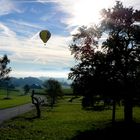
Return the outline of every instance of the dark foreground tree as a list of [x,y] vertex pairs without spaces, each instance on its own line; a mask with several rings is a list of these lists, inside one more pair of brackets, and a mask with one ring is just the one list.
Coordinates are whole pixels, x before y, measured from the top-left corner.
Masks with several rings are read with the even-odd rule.
[[53,107],[56,102],[56,101],[58,97],[62,97],[63,94],[61,85],[57,80],[53,79],[50,79],[44,82],[44,84],[45,90],[50,99],[51,108],[52,107]]
[[[73,91],[75,94],[79,94],[84,96],[82,103],[83,107],[93,106],[94,104],[93,100],[93,96],[95,96],[98,94],[96,89],[98,84],[97,83],[96,78],[93,78],[95,72],[97,67],[100,67],[98,62],[101,60],[103,62],[102,60],[104,57],[102,53],[96,50],[98,46],[97,38],[99,38],[101,34],[100,33],[98,28],[96,27],[92,27],[88,28],[84,26],[83,26],[78,29],[78,33],[74,35],[73,36],[73,42],[70,46],[71,51],[75,58],[79,63],[72,68],[71,69],[72,72],[69,74],[69,78],[73,80],[72,87],[73,87]],[[93,87],[94,84],[94,89]],[[96,57],[93,57],[94,56]]]
[[104,43],[102,47],[105,49],[112,65],[112,71],[113,79],[116,79],[120,86],[120,89],[118,94],[120,93],[121,98],[125,99],[124,100],[124,113],[125,121],[129,122],[132,121],[132,116],[133,98],[136,96],[138,87],[137,86],[137,81],[140,71],[140,44],[139,46],[140,40],[140,25],[135,24],[140,21],[140,11],[129,8],[124,7],[121,2],[117,1],[115,6],[111,9],[105,10],[103,10],[103,15],[102,28],[104,32],[108,32],[109,35]]
[[[91,28],[81,27],[79,28],[79,32],[73,36],[73,42],[70,46],[71,51],[74,56],[78,61],[78,63],[75,67],[70,70],[73,71],[69,74],[69,78],[73,79],[73,84],[74,92],[84,95],[84,103],[86,100],[86,105],[90,106],[93,104],[92,99],[94,96],[99,95],[103,97],[104,99],[108,98],[113,100],[113,122],[115,119],[115,105],[117,100],[124,99],[124,107],[125,121],[130,122],[132,121],[132,106],[133,98],[139,94],[139,87],[140,63],[140,26],[137,24],[140,19],[140,11],[136,10],[132,8],[127,8],[122,5],[122,3],[117,1],[115,6],[112,8],[107,10],[103,10],[103,19],[100,25],[100,29],[96,27],[89,27]],[[101,49],[98,49],[98,44],[97,40],[101,35],[100,31],[108,35],[101,45]]]

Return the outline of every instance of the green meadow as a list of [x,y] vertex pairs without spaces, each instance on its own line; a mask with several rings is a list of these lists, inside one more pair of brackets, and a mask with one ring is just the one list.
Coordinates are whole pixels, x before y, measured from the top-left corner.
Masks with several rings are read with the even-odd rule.
[[[13,107],[20,105],[27,104],[25,103],[30,103],[31,101],[30,93],[27,95],[23,95],[23,90],[19,89],[20,90],[9,90],[8,92],[9,96],[8,94],[8,99],[6,99],[7,97],[7,93],[6,89],[0,89],[0,109],[3,109]],[[64,89],[63,90],[64,95],[71,95],[72,93],[72,89],[68,88]],[[43,89],[42,89],[40,90],[35,90],[36,94],[46,95],[45,94]]]
[[[27,140],[25,139],[34,140],[78,140],[85,139],[89,140],[94,138],[94,136],[96,140],[96,136],[93,132],[97,132],[97,136],[106,137],[106,133],[112,134],[114,129],[111,123],[112,113],[112,109],[106,109],[101,111],[87,110],[82,109],[81,104],[82,97],[78,96],[71,101],[70,103],[70,99],[75,97],[71,95],[72,91],[71,89],[63,89],[64,97],[60,99],[53,109],[47,106],[41,106],[41,118],[35,118],[36,114],[36,110],[27,113],[16,117],[10,120],[4,122],[0,127],[0,140]],[[11,90],[9,93],[9,99],[4,99],[6,96],[6,90],[2,89],[0,91],[0,109],[12,107],[31,102],[31,97],[28,95],[24,96],[20,91],[16,90]],[[117,106],[116,111],[116,122],[122,122],[124,118],[124,110],[123,106]],[[134,131],[137,132],[134,127],[129,133],[125,126],[115,129],[115,136],[117,134],[119,137],[119,134],[126,130],[126,135],[129,134]],[[134,107],[134,114],[133,112],[135,122],[140,123],[140,107]],[[99,134],[98,131],[104,129],[103,134]],[[111,127],[107,133],[106,127]]]
[[[57,104],[52,110],[48,107],[42,106],[41,111],[42,109],[42,116],[40,119],[36,118],[34,118],[36,112],[34,110],[31,112],[24,114],[6,122],[1,126],[0,131],[0,139],[5,140],[24,140],[28,139],[35,140],[68,140],[72,139],[77,135],[80,133],[84,133],[85,131],[96,130],[101,129],[111,124],[111,119],[112,111],[111,109],[102,111],[84,110],[81,107],[80,98],[75,99],[72,103],[68,102],[70,96],[66,96],[60,101]],[[123,120],[123,107],[117,107],[116,116],[116,120],[119,121]],[[140,120],[140,108],[135,106],[134,111],[134,116],[136,121],[139,122]]]
[[0,109],[3,109],[13,107],[24,104],[32,102],[31,101],[31,97],[29,95],[23,96],[20,91],[16,90],[12,90],[8,91],[9,95],[7,99],[7,91],[4,89],[0,89]]

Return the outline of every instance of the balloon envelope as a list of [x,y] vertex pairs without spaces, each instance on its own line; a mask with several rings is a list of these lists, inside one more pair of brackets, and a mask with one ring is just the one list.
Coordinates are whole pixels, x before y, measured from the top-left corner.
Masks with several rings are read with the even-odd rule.
[[48,41],[51,36],[51,33],[47,30],[42,30],[39,35],[42,41],[45,43]]

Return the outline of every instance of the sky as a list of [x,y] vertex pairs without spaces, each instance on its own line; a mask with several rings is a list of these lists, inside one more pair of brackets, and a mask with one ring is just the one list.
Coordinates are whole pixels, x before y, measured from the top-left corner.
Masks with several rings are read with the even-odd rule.
[[[10,64],[8,66],[12,68],[10,76],[19,77],[26,77],[30,76],[35,77],[63,77],[67,78],[71,67],[75,66],[75,61],[69,49],[69,47],[73,34],[79,26],[86,25],[90,25],[94,23],[98,24],[100,18],[100,9],[111,7],[115,4],[115,0],[53,0],[0,0],[0,57],[6,54],[10,60]],[[39,34],[41,30],[47,30],[51,31],[51,37],[45,46],[41,39],[39,38]],[[140,9],[140,0],[121,0],[126,7],[132,6],[137,9]]]

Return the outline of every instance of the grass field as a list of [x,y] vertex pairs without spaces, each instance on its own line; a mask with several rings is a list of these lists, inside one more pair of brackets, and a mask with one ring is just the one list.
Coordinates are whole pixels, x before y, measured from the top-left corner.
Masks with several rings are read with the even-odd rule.
[[7,90],[1,89],[0,90],[0,109],[3,109],[12,107],[24,104],[31,102],[31,97],[29,95],[23,96],[21,96],[21,93],[19,91],[13,90],[9,92],[9,99],[5,99],[6,96],[7,98],[6,91]]
[[2,99],[5,97],[2,95],[0,95],[0,109],[3,109],[13,107],[24,104],[31,102],[31,97],[29,96],[12,96],[11,99]]
[[[13,90],[9,91],[9,98],[11,99],[5,99],[3,98],[7,97],[7,93],[5,89],[0,89],[0,109],[3,109],[13,107],[24,104],[31,102],[31,97],[29,95],[23,96],[22,97],[23,91],[17,90]],[[71,95],[72,93],[72,89],[68,88],[69,89],[63,89],[63,93],[66,95]],[[36,93],[41,94],[46,94],[43,89],[39,90],[35,90]]]
[[[73,92],[72,88],[62,88],[62,91],[64,95],[72,95],[73,93]],[[37,89],[34,91],[38,94],[42,94],[45,95],[46,94],[44,89]]]
[[[3,140],[24,140],[28,139],[33,140],[69,140],[71,139],[76,140],[80,140],[77,138],[73,139],[76,135],[83,134],[86,132],[88,132],[86,137],[90,136],[89,132],[92,130],[92,131],[104,128],[107,124],[110,124],[111,120],[111,115],[112,111],[110,110],[98,111],[86,111],[81,109],[80,101],[77,99],[71,103],[67,101],[69,97],[66,97],[58,103],[56,107],[52,110],[48,107],[43,107],[42,110],[42,115],[41,119],[32,119],[35,115],[34,111],[23,115],[9,121],[3,124],[0,129],[0,139]],[[116,117],[117,121],[124,119],[123,118],[123,107],[117,109]],[[140,109],[135,107],[134,111],[134,115],[137,121],[139,121],[140,119]]]
[[72,88],[63,88],[62,90],[64,95],[72,95],[73,93],[73,92]]

